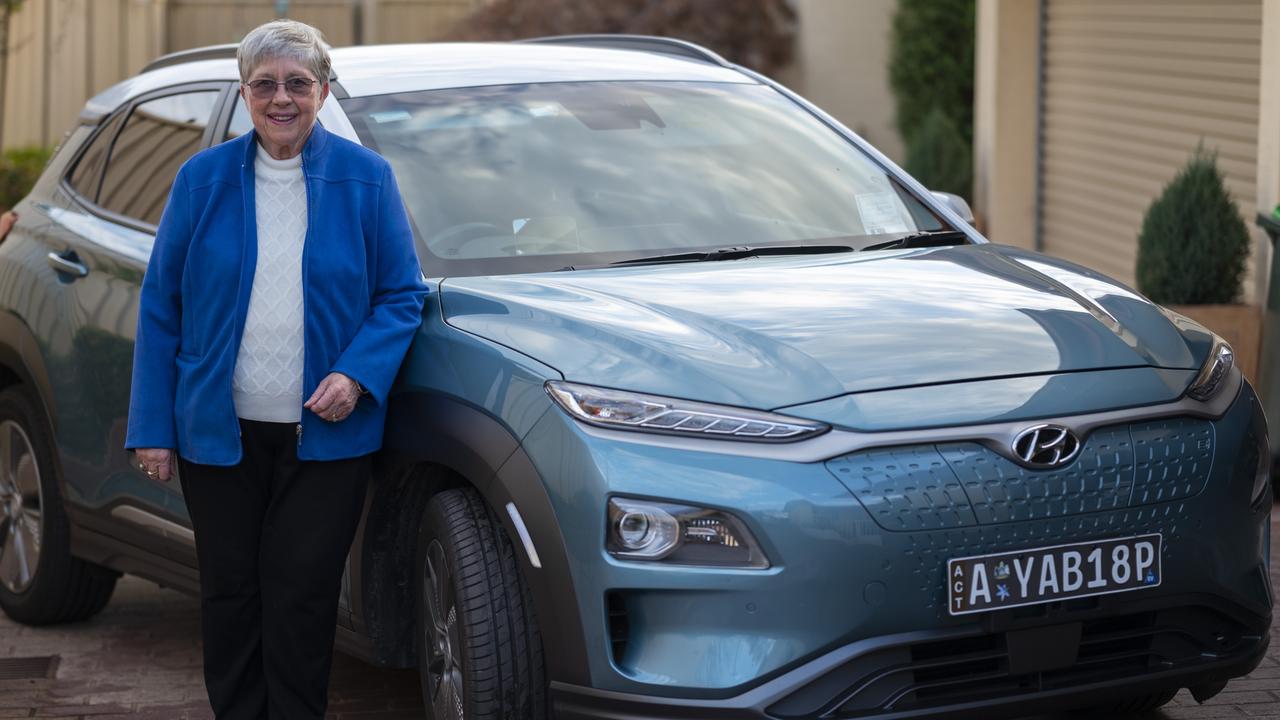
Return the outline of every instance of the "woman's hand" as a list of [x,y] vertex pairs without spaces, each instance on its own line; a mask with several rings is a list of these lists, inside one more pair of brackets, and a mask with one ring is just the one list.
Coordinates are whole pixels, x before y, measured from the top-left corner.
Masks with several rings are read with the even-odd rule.
[[162,482],[166,482],[175,475],[175,455],[171,449],[163,448],[141,448],[136,450],[136,455],[138,462],[138,467],[152,479]]
[[350,415],[355,407],[360,395],[359,385],[349,377],[341,373],[332,372],[322,380],[310,398],[304,403],[304,407],[323,419],[332,422],[340,422]]
[[19,218],[17,212],[9,211],[0,215],[0,240],[4,239],[15,224]]

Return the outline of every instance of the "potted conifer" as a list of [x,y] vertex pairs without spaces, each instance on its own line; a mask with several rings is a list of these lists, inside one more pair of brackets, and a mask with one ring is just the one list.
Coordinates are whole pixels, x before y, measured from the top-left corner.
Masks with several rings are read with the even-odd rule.
[[1257,306],[1239,304],[1250,242],[1248,230],[1217,166],[1216,155],[1199,146],[1186,164],[1148,208],[1139,236],[1136,275],[1139,290],[1154,302],[1165,305],[1205,325],[1231,343],[1245,375],[1253,379],[1258,356],[1260,316]]

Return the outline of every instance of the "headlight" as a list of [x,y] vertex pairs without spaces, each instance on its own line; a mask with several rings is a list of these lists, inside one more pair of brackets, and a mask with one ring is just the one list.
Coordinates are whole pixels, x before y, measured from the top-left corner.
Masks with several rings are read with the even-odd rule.
[[685,565],[763,569],[769,567],[769,563],[753,537],[740,520],[732,515],[716,510],[669,503],[618,498],[611,498],[608,504],[608,535],[605,547],[616,557],[632,560],[659,561]]
[[545,386],[549,395],[572,416],[584,422],[603,427],[681,435],[751,441],[790,442],[818,435],[829,429],[825,424],[769,413],[608,389],[560,381],[548,381]]
[[1234,364],[1234,354],[1229,344],[1224,340],[1215,335],[1215,341],[1208,358],[1202,367],[1196,378],[1187,391],[1188,395],[1197,400],[1205,401],[1209,399],[1221,389]]

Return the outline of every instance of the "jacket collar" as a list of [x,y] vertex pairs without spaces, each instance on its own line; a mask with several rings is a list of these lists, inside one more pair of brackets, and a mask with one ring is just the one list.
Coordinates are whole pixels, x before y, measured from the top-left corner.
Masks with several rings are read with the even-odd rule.
[[[303,165],[313,167],[329,143],[329,133],[322,127],[320,123],[316,122],[304,146],[302,153]],[[243,166],[252,168],[258,145],[256,141],[256,129],[231,141],[244,143],[242,150]]]

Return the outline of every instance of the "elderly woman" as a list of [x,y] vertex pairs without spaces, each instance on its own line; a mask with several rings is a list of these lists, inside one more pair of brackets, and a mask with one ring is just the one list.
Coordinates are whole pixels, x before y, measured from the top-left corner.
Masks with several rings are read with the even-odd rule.
[[372,454],[381,446],[387,395],[420,318],[425,288],[402,201],[389,164],[372,152],[326,132],[315,120],[329,92],[330,59],[319,31],[296,21],[274,21],[251,31],[239,45],[240,93],[252,116],[254,132],[197,154],[177,173],[142,286],[126,447],[135,449],[140,468],[157,481],[168,481],[176,465],[193,525],[199,562],[206,687],[217,718],[323,718],[342,570],[360,516]]

